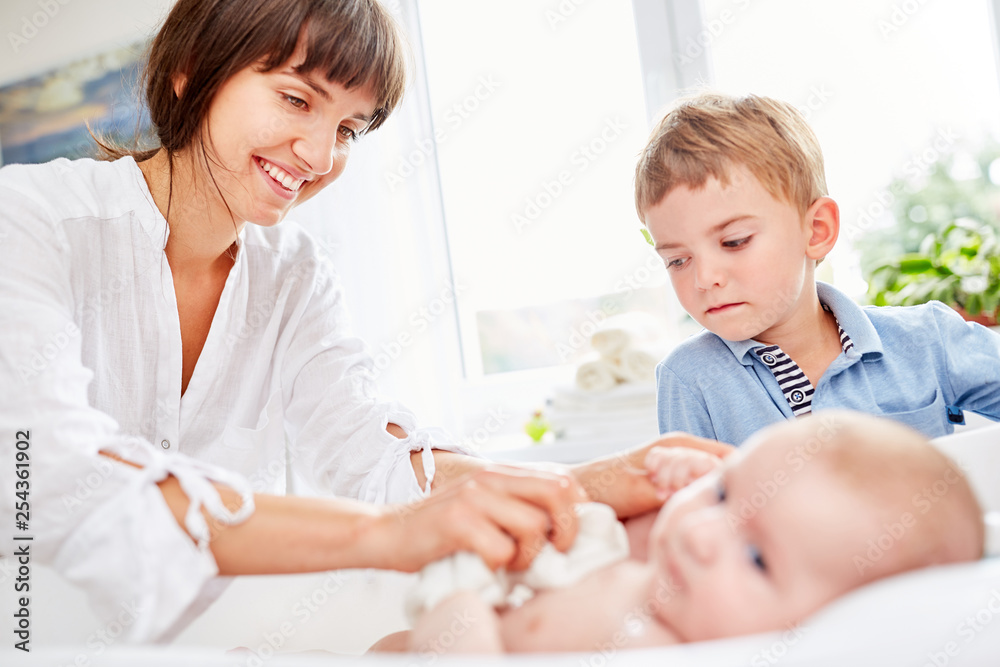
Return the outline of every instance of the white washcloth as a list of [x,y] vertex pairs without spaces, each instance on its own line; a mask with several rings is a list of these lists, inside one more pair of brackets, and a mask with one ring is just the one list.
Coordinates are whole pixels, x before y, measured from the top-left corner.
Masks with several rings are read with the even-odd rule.
[[408,593],[405,608],[410,622],[414,624],[420,615],[460,590],[476,591],[486,603],[496,607],[505,605],[515,588],[521,589],[515,594],[519,602],[525,599],[520,591],[525,587],[534,591],[569,586],[591,572],[627,558],[629,553],[628,538],[623,525],[611,507],[598,503],[586,503],[575,506],[579,521],[579,532],[573,545],[567,553],[561,553],[548,543],[536,557],[527,571],[518,573],[491,572],[477,555],[470,553],[460,553],[432,563],[421,570],[417,584]]
[[617,376],[614,367],[607,360],[600,359],[582,363],[577,369],[576,378],[576,383],[579,388],[588,391],[597,392],[611,390],[617,383]]

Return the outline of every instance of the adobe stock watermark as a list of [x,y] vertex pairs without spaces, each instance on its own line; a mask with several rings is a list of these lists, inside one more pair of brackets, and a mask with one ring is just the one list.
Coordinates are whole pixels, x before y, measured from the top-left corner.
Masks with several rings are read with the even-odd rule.
[[798,643],[802,637],[806,635],[807,629],[797,624],[788,624],[780,639],[774,641],[769,647],[762,649],[755,654],[751,660],[751,667],[765,667],[776,664],[787,655],[790,648]]
[[755,480],[755,491],[741,500],[738,507],[727,512],[726,521],[730,529],[735,531],[754,518],[791,480],[793,476],[805,468],[823,449],[826,445],[833,441],[840,429],[840,425],[834,417],[827,415],[820,418],[820,425],[815,431],[814,435],[785,454],[784,462],[788,469],[780,468],[774,471],[769,478]]
[[261,642],[255,647],[248,648],[250,654],[240,664],[244,667],[261,667],[277,653],[301,627],[307,624],[343,587],[353,575],[343,570],[335,570],[327,573],[320,584],[293,604],[290,612],[297,624],[289,620],[283,621],[273,630],[260,633]]
[[466,608],[460,613],[454,610],[451,614],[451,623],[434,638],[426,640],[417,650],[420,662],[410,662],[410,667],[418,665],[428,666],[434,664],[440,656],[446,653],[477,623],[479,619]]
[[689,65],[704,54],[706,50],[722,36],[729,26],[733,25],[737,21],[739,14],[749,8],[754,0],[732,0],[731,7],[723,9],[713,18],[703,21],[703,28],[695,35],[689,37],[679,49],[675,50],[674,57],[675,62],[680,65]]
[[952,487],[960,482],[962,478],[954,469],[949,467],[939,480],[924,488],[912,497],[911,503],[916,513],[908,511],[903,512],[897,521],[882,525],[883,531],[876,538],[867,540],[865,553],[853,556],[852,561],[859,575],[879,562],[903,537],[907,532],[917,525],[920,516],[925,515],[948,494]]
[[622,629],[615,631],[609,641],[596,642],[588,659],[580,659],[579,664],[583,667],[605,667],[612,663],[619,650],[627,647],[633,636],[641,634],[644,626],[656,622],[654,618],[658,616],[660,609],[676,595],[679,589],[676,585],[657,577],[658,581],[656,587],[641,605],[637,605],[627,612],[623,618]]
[[20,28],[18,32],[9,31],[7,36],[12,49],[15,54],[38,34],[40,30],[47,26],[52,19],[59,14],[62,8],[73,0],[36,0],[36,4],[39,10],[29,15],[27,14],[21,17]]
[[572,17],[582,5],[586,4],[589,0],[560,0],[556,6],[546,9],[544,16],[551,30],[555,31]]
[[601,130],[590,139],[580,144],[570,157],[568,166],[557,171],[550,178],[544,179],[535,193],[527,196],[520,211],[511,214],[510,219],[519,234],[524,232],[526,228],[536,222],[543,212],[552,206],[554,202],[574,184],[578,175],[586,171],[629,127],[627,123],[619,117],[607,119]]
[[442,123],[435,123],[433,136],[416,140],[411,150],[399,158],[395,169],[384,174],[391,193],[407,179],[428,163],[437,146],[444,144],[448,139],[450,134],[456,131],[479,110],[482,105],[503,85],[493,74],[480,76],[471,92],[460,100],[452,104],[444,114]]
[[945,667],[951,663],[952,659],[960,655],[963,648],[972,643],[992,622],[1000,612],[1000,590],[990,589],[986,603],[973,614],[965,617],[955,628],[955,633],[963,642],[952,640],[945,643],[940,650],[926,653],[927,659],[921,667]]
[[122,601],[118,604],[122,609],[113,619],[87,637],[85,644],[87,651],[79,653],[75,656],[72,662],[58,665],[58,667],[90,667],[95,664],[93,660],[99,657],[119,640],[121,636],[146,610],[138,605],[136,601],[126,602]]
[[[912,181],[919,180],[930,172],[941,157],[951,152],[957,142],[961,139],[960,135],[950,128],[938,128],[933,139],[927,147],[904,162],[899,170],[900,178]],[[876,192],[869,203],[858,208],[853,224],[845,225],[846,237],[853,242],[877,224],[879,220],[890,214],[902,184],[898,178],[893,185]]]
[[[571,328],[567,341],[556,343],[556,351],[562,362],[566,362],[576,353],[588,345],[591,337],[609,317],[618,313],[623,308],[613,300],[603,298],[600,307],[586,312],[583,321]],[[613,285],[613,294],[622,296],[623,300],[628,299],[636,290],[643,289],[657,273],[664,270],[662,261],[657,254],[649,254],[643,263],[624,275]]]
[[412,346],[421,335],[428,331],[433,323],[452,308],[458,296],[467,290],[467,286],[456,280],[441,289],[438,295],[411,313],[407,321],[409,325],[389,341],[381,344],[379,351],[372,355],[373,368],[360,371],[371,379],[376,379],[398,359],[406,349]]
[[908,23],[918,11],[928,3],[928,0],[904,0],[901,2],[894,3],[887,17],[879,19],[876,24],[884,40],[888,41],[890,37],[896,33]]

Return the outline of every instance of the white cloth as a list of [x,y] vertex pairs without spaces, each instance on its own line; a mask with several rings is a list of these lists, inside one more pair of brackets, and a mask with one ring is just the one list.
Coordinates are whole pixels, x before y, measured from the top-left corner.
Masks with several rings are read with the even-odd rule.
[[565,554],[547,542],[525,572],[490,571],[479,556],[471,553],[459,553],[432,563],[421,570],[416,583],[409,593],[405,605],[409,621],[414,624],[419,616],[454,594],[464,590],[476,592],[485,603],[498,608],[514,598],[521,599],[521,589],[525,588],[532,592],[570,586],[591,572],[627,558],[629,554],[628,535],[611,507],[598,503],[585,503],[575,506],[579,521],[579,530],[573,545]]
[[[202,503],[219,521],[239,522],[252,511],[249,491],[283,493],[288,464],[317,491],[381,502],[404,502],[422,494],[409,463],[409,451],[431,448],[458,450],[458,444],[437,432],[417,431],[414,416],[399,405],[379,402],[371,376],[372,361],[363,342],[351,336],[336,273],[310,237],[290,221],[269,229],[247,224],[202,353],[183,399],[180,395],[182,348],[172,276],[163,250],[169,231],[131,157],[110,163],[63,159],[42,165],[13,165],[0,170],[0,462],[0,525],[14,526],[14,452],[16,431],[31,429],[31,526],[34,562],[49,563],[87,591],[98,612],[114,612],[123,600],[140,603],[143,621],[129,626],[125,640],[148,641],[163,637],[217,572],[197,508]],[[176,524],[154,483],[170,473],[176,475],[195,503],[185,523],[200,543],[195,545]],[[244,511],[227,517],[207,479],[221,481],[245,494]],[[118,464],[109,469],[100,449],[144,465],[140,471]],[[399,441],[384,430],[391,420],[412,435]],[[0,551],[12,553],[12,543],[4,538]]]

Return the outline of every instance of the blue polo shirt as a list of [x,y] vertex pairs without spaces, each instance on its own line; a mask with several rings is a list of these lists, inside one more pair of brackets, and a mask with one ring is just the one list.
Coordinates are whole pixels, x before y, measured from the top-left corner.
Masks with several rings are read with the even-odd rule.
[[[817,384],[812,399],[813,411],[831,408],[851,409],[901,421],[932,438],[952,433],[955,428],[948,414],[969,410],[1000,421],[1000,335],[981,325],[966,322],[952,309],[937,301],[914,307],[859,307],[849,297],[825,283],[816,283],[820,301],[828,306],[854,345],[832,362]],[[754,340],[728,341],[706,330],[686,340],[656,367],[659,432],[682,431],[736,445],[764,426],[793,417],[792,410],[772,372],[752,350],[765,345]]]

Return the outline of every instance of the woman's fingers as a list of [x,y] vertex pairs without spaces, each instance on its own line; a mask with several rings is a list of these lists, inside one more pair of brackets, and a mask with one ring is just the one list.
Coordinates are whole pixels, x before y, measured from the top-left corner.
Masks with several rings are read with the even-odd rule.
[[529,530],[518,533],[525,538],[540,535],[547,538],[559,551],[566,551],[574,542],[578,529],[578,521],[574,506],[589,499],[580,484],[571,476],[545,472],[498,466],[489,468],[476,473],[473,477],[477,482],[512,500],[516,500],[542,510],[548,519],[544,533]]
[[405,564],[402,569],[418,569],[429,562],[459,551],[475,551],[492,570],[501,567],[524,570],[550,539],[557,548],[568,549],[576,537],[578,522],[574,506],[587,497],[576,481],[563,475],[503,467],[490,467],[437,489],[428,497],[403,511],[407,526],[400,548],[408,552],[400,558]]

